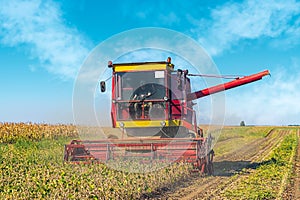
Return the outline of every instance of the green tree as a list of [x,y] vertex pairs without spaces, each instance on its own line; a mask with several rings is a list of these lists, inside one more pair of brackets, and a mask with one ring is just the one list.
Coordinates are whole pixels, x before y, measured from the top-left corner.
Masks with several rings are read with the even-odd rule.
[[240,126],[245,126],[245,122],[243,121],[241,121],[240,124]]

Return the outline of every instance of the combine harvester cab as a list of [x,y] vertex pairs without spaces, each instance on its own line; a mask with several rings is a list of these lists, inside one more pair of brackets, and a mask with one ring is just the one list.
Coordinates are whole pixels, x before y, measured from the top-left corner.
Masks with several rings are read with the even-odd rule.
[[[215,93],[219,92],[259,80],[264,76],[269,75],[269,71],[265,71],[245,77],[238,77],[232,81],[194,92],[191,91],[191,84],[188,71],[179,69],[175,70],[170,58],[165,62],[122,63],[114,64],[110,61],[107,66],[112,69],[112,86],[111,115],[112,127],[117,128],[122,130],[122,135],[120,139],[113,139],[86,141],[74,140],[70,144],[65,145],[65,161],[80,162],[84,161],[88,162],[92,161],[105,162],[122,158],[122,159],[131,157],[153,160],[177,162],[188,162],[193,164],[194,168],[202,173],[213,174],[213,157],[214,153],[211,147],[212,143],[212,136],[203,137],[203,131],[197,125],[196,114],[193,108],[193,100]],[[106,92],[106,83],[102,81],[100,84],[101,92]]]

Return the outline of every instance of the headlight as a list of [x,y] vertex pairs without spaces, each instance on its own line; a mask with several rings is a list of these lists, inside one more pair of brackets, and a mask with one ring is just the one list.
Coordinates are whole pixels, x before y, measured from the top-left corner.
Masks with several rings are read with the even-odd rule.
[[119,126],[122,128],[124,128],[124,123],[123,122],[119,122]]

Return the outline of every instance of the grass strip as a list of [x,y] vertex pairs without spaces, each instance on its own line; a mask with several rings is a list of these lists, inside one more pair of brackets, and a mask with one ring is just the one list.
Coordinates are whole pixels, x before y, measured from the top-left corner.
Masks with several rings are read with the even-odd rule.
[[285,136],[285,137],[280,146],[275,149],[266,160],[260,163],[256,163],[251,166],[250,169],[246,169],[240,174],[235,175],[238,176],[245,176],[240,179],[232,186],[228,187],[221,195],[225,198],[232,199],[274,199],[281,195],[280,191],[285,187],[286,181],[282,181],[290,175],[286,173],[291,173],[292,168],[292,164],[291,159],[294,155],[296,150],[297,144],[297,136],[294,130]]

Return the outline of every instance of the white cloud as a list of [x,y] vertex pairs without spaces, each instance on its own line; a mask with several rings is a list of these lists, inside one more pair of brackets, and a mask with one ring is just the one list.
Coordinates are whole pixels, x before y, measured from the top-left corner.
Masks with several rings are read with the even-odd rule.
[[[29,53],[31,58],[38,59],[42,67],[64,79],[73,78],[75,77],[79,68],[89,51],[87,44],[87,40],[74,28],[68,27],[62,16],[62,12],[59,7],[59,5],[51,1],[42,1],[38,0],[28,1],[15,0],[7,1],[0,1],[0,42],[3,44],[14,47],[26,47],[25,50]],[[32,69],[37,67],[31,66]]]
[[[286,49],[300,45],[300,2],[292,0],[285,1],[281,0],[272,1],[270,0],[263,1],[255,0],[247,0],[237,3],[230,2],[211,10],[211,19],[196,19],[191,15],[186,16],[196,27],[190,30],[198,39],[209,53],[213,56],[219,55],[223,52],[237,45],[246,40],[257,40],[264,39],[263,42],[280,49]],[[292,63],[288,66],[277,67],[277,69],[272,71],[272,78],[266,77],[261,81],[226,92],[226,107],[225,124],[239,125],[240,121],[243,120],[248,124],[262,124],[277,125],[300,124],[300,93],[298,87],[300,84],[299,74],[300,63],[299,58],[292,58]]]
[[288,73],[286,69],[282,67],[283,68],[278,68],[272,73],[272,77],[266,77],[260,81],[244,87],[243,89],[239,89],[238,93],[233,92],[227,93],[226,98],[227,109],[226,112],[226,124],[233,124],[238,125],[241,120],[244,120],[247,124],[270,125],[277,125],[300,124],[300,106],[299,102],[300,98],[300,92],[298,88],[300,84],[300,80],[299,78],[300,74],[297,70],[292,73]]
[[228,3],[211,11],[211,20],[204,22],[202,18],[198,23],[194,19],[190,19],[191,23],[195,23],[196,27],[190,31],[199,33],[199,41],[201,42],[211,55],[216,55],[221,53],[225,50],[238,43],[238,41],[245,39],[256,39],[262,37],[268,37],[272,38],[284,35],[287,42],[291,44],[295,42],[299,44],[300,37],[299,33],[299,26],[300,2],[292,0],[288,1],[284,0],[273,1],[269,0],[264,1],[256,0],[247,0],[241,3]]
[[178,24],[180,22],[180,18],[173,12],[169,12],[171,13],[167,13],[161,14],[159,15],[159,19],[160,23],[162,23],[170,26],[171,25]]

